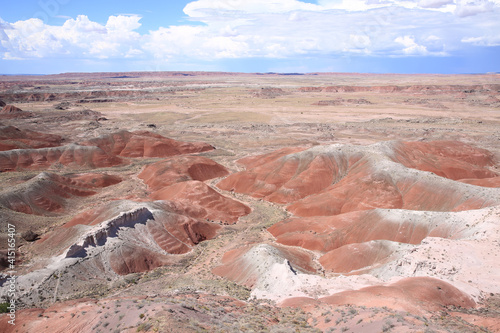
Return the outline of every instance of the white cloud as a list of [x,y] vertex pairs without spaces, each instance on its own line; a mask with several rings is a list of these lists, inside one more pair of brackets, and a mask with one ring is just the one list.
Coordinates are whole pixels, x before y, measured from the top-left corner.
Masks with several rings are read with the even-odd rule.
[[418,2],[418,6],[424,8],[440,8],[446,5],[453,4],[454,2],[454,0],[419,0]]
[[500,27],[500,0],[457,0],[457,4],[452,0],[319,0],[317,5],[294,0],[198,0],[188,4],[184,10],[191,20],[203,22],[205,25],[176,25],[163,27],[141,34],[137,30],[141,25],[141,16],[131,14],[110,16],[105,24],[96,23],[84,15],[69,19],[61,26],[51,26],[38,19],[32,19],[11,23],[0,20],[0,57],[4,59],[23,59],[53,57],[76,57],[90,59],[123,58],[144,61],[169,61],[179,63],[195,63],[200,60],[207,62],[218,59],[258,57],[279,58],[325,55],[333,58],[357,54],[380,56],[410,56],[447,55],[471,45],[497,46]]
[[472,16],[483,13],[490,12],[494,11],[495,7],[495,3],[491,1],[485,0],[457,0],[457,4],[455,12],[457,16],[462,17]]
[[190,57],[195,53],[199,52],[200,46],[204,40],[206,28],[197,26],[172,26],[168,28],[162,27],[155,31],[151,31],[147,37],[145,42],[142,46],[144,50],[152,54],[155,59],[170,58],[175,56]]
[[220,37],[214,37],[209,39],[203,43],[202,48],[206,53],[207,56],[212,56],[215,58],[233,58],[244,57],[249,54],[249,48],[247,43],[243,40],[239,40],[229,37],[218,36]]
[[402,51],[404,54],[409,55],[426,55],[428,52],[426,47],[422,45],[417,44],[415,41],[414,37],[409,36],[406,36],[402,37],[396,37],[395,42],[403,45],[404,47]]
[[126,52],[125,57],[126,58],[136,58],[141,56],[144,55],[144,52],[138,49],[132,48],[132,47]]
[[487,47],[494,46],[500,46],[500,35],[496,35],[492,36],[472,37],[466,37],[461,40],[464,43],[469,43],[478,46],[489,46]]
[[417,5],[415,1],[405,0],[318,0],[318,3],[325,9],[336,9],[350,11],[364,11],[377,8],[381,8],[391,6],[395,6],[405,8],[416,8]]
[[294,0],[255,0],[251,1],[245,0],[198,0],[187,4],[183,11],[191,17],[204,17],[208,14],[211,14],[215,11],[236,11],[255,14],[256,13],[282,13],[301,10],[301,11],[316,10],[322,10],[321,6],[316,5]]
[[360,49],[365,50],[366,53],[369,53],[369,48],[371,45],[371,41],[369,36],[365,35],[350,34],[349,39],[349,43],[350,47],[345,51],[347,51],[355,49]]
[[105,26],[90,20],[86,15],[80,15],[75,19],[69,19],[61,26],[52,26],[44,24],[41,19],[30,19],[13,23],[6,27],[1,26],[5,36],[2,40],[2,44],[8,46],[8,56],[24,59],[32,57],[69,56],[81,55],[99,58],[104,58],[125,56],[131,45],[138,44],[141,36],[132,30],[140,27],[139,16],[111,16]]
[[106,28],[100,24],[89,20],[89,18],[85,15],[80,15],[75,19],[70,19],[66,21],[63,25],[61,30],[64,31],[71,32],[69,31],[80,33],[78,34],[85,33],[91,34],[94,33],[99,33],[103,34],[106,33]]
[[142,18],[137,15],[128,15],[126,16],[123,15],[119,16],[110,16],[105,26],[108,31],[114,31],[127,32],[132,31],[137,29],[142,25],[138,21]]

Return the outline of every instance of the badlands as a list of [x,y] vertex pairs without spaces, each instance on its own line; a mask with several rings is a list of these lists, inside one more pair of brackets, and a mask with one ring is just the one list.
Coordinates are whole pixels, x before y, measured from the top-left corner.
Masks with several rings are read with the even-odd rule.
[[[0,332],[476,332],[500,332],[500,75],[381,75],[326,73],[274,73],[134,72],[126,73],[74,73],[40,76],[0,76],[0,312]],[[11,226],[15,226],[15,255],[9,252]]]

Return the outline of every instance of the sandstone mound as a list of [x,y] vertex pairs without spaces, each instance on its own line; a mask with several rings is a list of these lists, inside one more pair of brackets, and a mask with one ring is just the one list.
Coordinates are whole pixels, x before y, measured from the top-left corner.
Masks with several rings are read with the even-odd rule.
[[424,171],[428,171],[440,176],[455,180],[467,178],[476,179],[488,178],[496,176],[496,174],[484,167],[495,165],[493,154],[487,150],[478,148],[456,141],[436,141],[434,142],[402,142],[396,143],[393,147],[394,154],[390,157],[395,161],[400,163],[408,167]]
[[62,176],[44,172],[30,180],[12,189],[0,193],[0,205],[12,210],[28,214],[41,215],[50,215],[54,213],[60,213],[64,212],[68,204],[68,200],[74,197],[82,197],[94,195],[97,188],[109,186],[117,183],[122,180],[117,177],[104,174],[87,174],[67,176]]
[[43,173],[16,188],[0,194],[0,204],[9,209],[27,214],[42,215],[53,213],[62,213],[67,200],[73,196],[89,196],[97,193],[85,187],[74,186],[70,184],[70,179],[53,174]]
[[26,169],[37,170],[46,169],[56,165],[60,165],[77,168],[79,167],[90,168],[95,168],[115,166],[126,162],[117,156],[111,155],[97,147],[91,146],[85,146],[74,144],[64,146],[49,148],[9,150],[11,151],[0,152],[0,171],[14,171]]
[[269,271],[280,267],[281,264],[285,263],[285,267],[293,272],[297,270],[305,272],[314,272],[313,264],[311,255],[298,249],[288,248],[274,245],[260,244],[259,245],[247,246],[230,251],[224,254],[222,261],[223,265],[217,267],[213,269],[213,273],[217,275],[222,276],[250,288],[254,287],[262,283]]
[[[491,200],[490,193],[464,186],[448,179],[471,178],[475,179],[495,177],[497,175],[487,168],[494,164],[493,155],[485,150],[477,149],[462,143],[437,141],[430,143],[387,142],[366,147],[343,145],[320,146],[285,155],[278,154],[255,157],[247,170],[234,174],[219,182],[218,187],[225,190],[232,190],[279,203],[295,203],[288,208],[294,213],[303,216],[332,215],[362,209],[369,209],[377,207],[429,210],[455,210],[476,208],[497,202],[497,195]],[[425,173],[419,170],[431,171],[435,174]],[[304,201],[296,202],[304,197]]]
[[86,141],[80,144],[71,144],[64,146],[52,148],[24,149],[0,152],[0,171],[9,171],[27,169],[39,170],[48,168],[56,164],[72,167],[99,168],[119,165],[127,162],[121,157],[164,157],[181,154],[195,153],[215,149],[206,143],[193,143],[181,142],[148,132],[133,132],[121,131]]
[[13,105],[5,105],[0,112],[0,113],[7,114],[13,114],[23,112],[21,109]]
[[125,157],[166,157],[183,154],[197,153],[214,149],[214,147],[208,144],[200,142],[191,143],[178,141],[164,137],[160,135],[145,131],[130,132],[126,131],[121,131],[111,134],[102,136],[82,143],[85,146],[94,146],[98,147],[107,153],[113,155]]
[[52,147],[59,146],[62,142],[62,138],[58,135],[48,134],[27,130],[21,130],[13,126],[0,126],[0,151],[15,149],[38,148]]
[[[17,281],[18,285],[26,290],[18,296],[25,302],[37,302],[52,295],[57,284],[58,296],[72,295],[81,288],[87,288],[96,283],[105,283],[118,276],[147,271],[179,260],[176,255],[188,253],[200,242],[213,238],[221,227],[217,224],[199,220],[190,216],[174,203],[161,201],[152,202],[113,201],[97,210],[86,214],[91,219],[77,219],[69,223],[63,228],[57,228],[34,243],[33,250],[41,256],[49,258],[50,264],[41,269],[20,276]],[[57,280],[50,277],[60,271],[66,271]]]
[[142,172],[138,175],[148,186],[152,191],[149,197],[155,200],[168,200],[175,201],[177,205],[182,206],[189,215],[196,218],[217,221],[221,223],[230,224],[235,223],[239,217],[246,215],[250,213],[250,208],[239,202],[222,195],[201,181],[223,176],[228,174],[227,169],[221,165],[207,158],[199,156],[177,156],[146,166]]
[[123,180],[117,176],[100,173],[84,173],[82,174],[74,174],[64,176],[67,177],[71,180],[71,184],[79,186],[94,188],[99,188],[106,187],[120,183]]
[[252,95],[259,98],[264,98],[271,99],[288,94],[287,92],[280,88],[266,87],[264,89],[264,87],[259,90],[255,91],[252,92]]
[[13,105],[4,105],[0,111],[0,118],[5,118],[9,119],[16,118],[27,118],[32,116],[33,114],[30,112],[23,111],[23,110]]
[[[161,249],[169,254],[182,254],[190,251],[193,246],[204,240],[212,238],[220,227],[213,223],[199,221],[190,216],[177,205],[170,202],[154,202],[138,203],[126,201],[121,201],[109,203],[97,210],[91,210],[79,215],[65,225],[64,228],[72,228],[84,225],[91,228],[85,235],[80,237],[82,241],[67,252],[68,257],[81,255],[87,247],[93,244],[105,244],[108,237],[117,237],[118,229],[122,227],[129,229],[122,234],[122,240],[130,239],[134,243],[146,242],[142,246],[149,250]],[[120,213],[125,209],[130,207],[141,207],[133,209],[128,214]],[[146,246],[149,239],[155,241],[157,247]],[[100,230],[105,230],[104,234]]]
[[227,175],[228,173],[226,168],[212,160],[201,156],[178,156],[154,163],[145,167],[138,177],[144,180],[150,189],[154,191],[181,181],[194,180],[203,181]]
[[437,311],[441,309],[445,306],[453,306],[465,308],[471,308],[475,306],[474,300],[467,295],[450,284],[438,279],[426,277],[414,277],[403,279],[393,284],[382,286],[374,286],[363,288],[359,290],[345,291],[326,297],[321,298],[317,301],[305,298],[299,299],[292,298],[283,302],[281,306],[298,306],[318,302],[322,302],[334,305],[345,305],[349,304],[358,306],[381,307],[387,307],[392,309],[414,313],[421,313],[424,311]]
[[[246,158],[240,161],[247,169],[229,176],[217,184],[221,189],[232,190],[277,203],[288,204],[287,208],[294,216],[271,226],[268,230],[278,243],[315,252],[326,275],[335,276],[334,280],[296,272],[284,262],[277,262],[259,270],[253,286],[252,295],[261,298],[270,298],[278,301],[295,296],[319,297],[331,295],[332,304],[386,305],[401,297],[409,300],[396,305],[397,309],[405,311],[431,311],[445,305],[475,306],[468,293],[478,299],[481,292],[498,291],[498,284],[482,281],[473,284],[476,268],[459,265],[460,259],[443,254],[428,264],[430,253],[424,258],[422,251],[429,240],[457,242],[477,251],[470,260],[494,261],[493,254],[486,254],[479,240],[490,234],[498,235],[498,227],[492,223],[496,206],[500,204],[500,190],[493,188],[498,175],[492,171],[496,162],[492,153],[458,142],[404,142],[392,141],[364,147],[348,145],[317,146],[309,149],[283,150],[264,155]],[[379,286],[392,279],[420,275],[434,276],[442,280],[409,280],[399,285]],[[241,272],[253,266],[240,264],[235,270],[239,276],[232,276],[224,265],[220,268],[226,276],[240,283],[248,283]],[[229,253],[229,256],[242,258],[246,255]],[[358,301],[364,297],[374,303]],[[411,295],[404,295],[405,288],[411,291]],[[317,302],[309,298],[305,302]],[[295,298],[292,302],[303,302]],[[419,254],[419,260],[412,259]],[[360,289],[367,286],[374,289]]]
[[457,211],[482,208],[500,203],[500,192],[495,189],[468,186],[463,183],[440,177],[430,173],[409,169],[398,163],[381,160],[377,161],[364,158],[351,168],[347,175],[339,181],[316,194],[311,195],[292,204],[288,208],[292,213],[301,216],[335,215],[354,211],[378,208],[390,208],[429,211]]
[[384,240],[373,240],[362,243],[351,243],[330,251],[321,257],[320,257],[319,261],[325,270],[343,274],[363,273],[369,269],[371,269],[389,261],[391,258],[394,252],[401,249],[401,244],[397,242],[393,242]]
[[372,210],[359,211],[332,216],[297,218],[292,218],[279,222],[268,229],[278,242],[285,245],[302,247],[306,249],[323,253],[320,262],[325,269],[338,273],[349,273],[361,269],[372,269],[377,265],[386,262],[393,252],[404,249],[400,243],[419,245],[427,237],[437,237],[453,239],[459,239],[470,237],[475,234],[486,232],[485,226],[477,223],[471,226],[473,221],[467,212],[450,213],[444,212],[426,212],[399,210],[376,209]]
[[251,210],[249,207],[235,200],[225,197],[204,183],[199,181],[184,181],[163,188],[152,193],[150,197],[155,200],[171,200],[182,206],[189,215],[198,218],[211,220],[226,224],[233,224],[242,216],[249,214]]

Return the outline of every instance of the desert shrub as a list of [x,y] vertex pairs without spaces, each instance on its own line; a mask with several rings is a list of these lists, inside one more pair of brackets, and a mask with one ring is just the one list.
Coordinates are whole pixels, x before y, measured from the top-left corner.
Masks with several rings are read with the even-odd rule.
[[145,323],[140,324],[137,328],[137,332],[145,331],[149,331],[152,327],[152,324],[147,322]]
[[0,313],[7,313],[9,312],[8,308],[10,304],[11,303],[6,302],[4,303],[0,303]]

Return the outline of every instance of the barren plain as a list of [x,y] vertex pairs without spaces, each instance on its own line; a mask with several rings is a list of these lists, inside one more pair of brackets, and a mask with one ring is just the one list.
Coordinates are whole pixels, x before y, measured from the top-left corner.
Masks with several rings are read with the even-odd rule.
[[[386,75],[323,73],[287,73],[132,72],[128,73],[75,73],[40,76],[0,76],[0,294],[3,313],[11,302],[11,272],[15,268],[15,326],[9,313],[0,314],[0,332],[500,332],[500,75]],[[15,262],[8,254],[9,224],[17,229]]]

